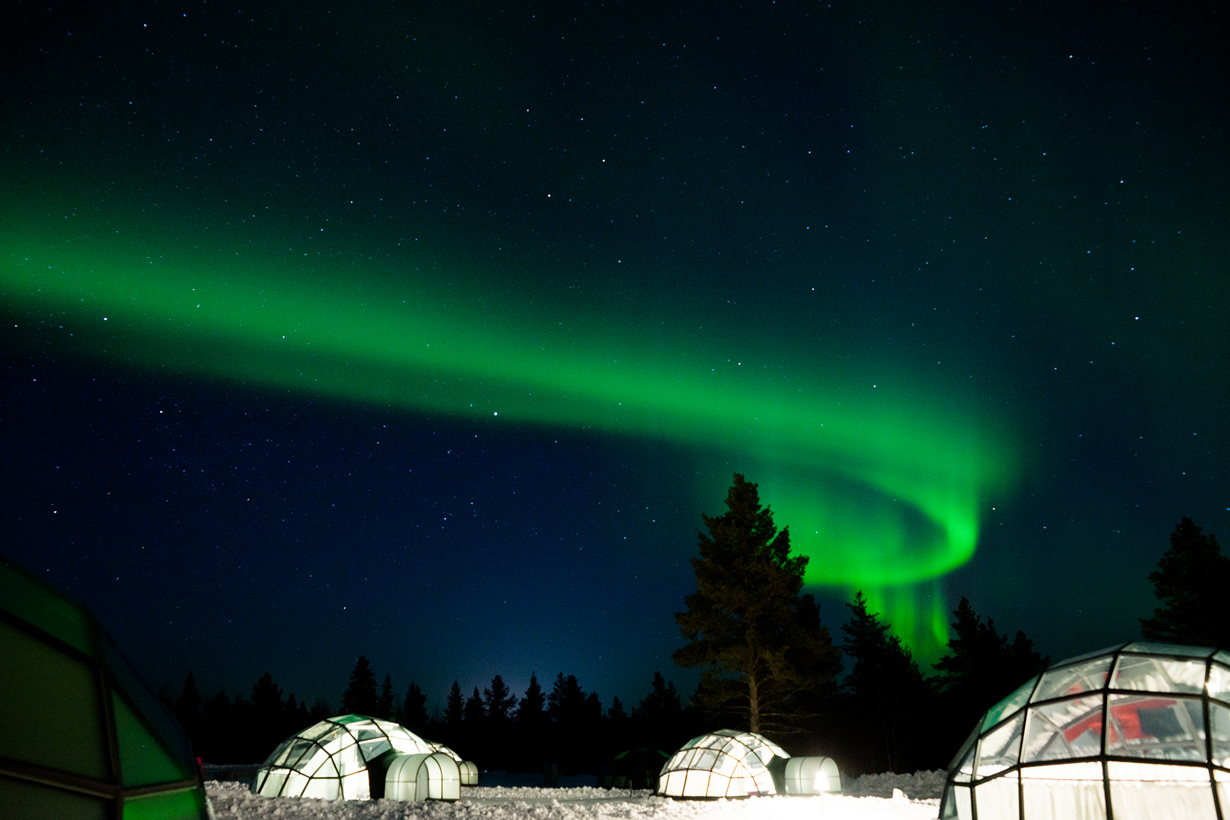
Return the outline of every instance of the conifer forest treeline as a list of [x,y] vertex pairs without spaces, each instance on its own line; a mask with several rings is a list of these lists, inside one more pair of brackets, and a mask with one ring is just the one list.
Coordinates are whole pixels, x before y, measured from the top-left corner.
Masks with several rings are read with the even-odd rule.
[[[832,636],[819,622],[815,604],[787,579],[802,572],[755,495],[755,486],[736,476],[726,517],[706,518],[714,538],[702,535],[702,559],[695,559],[700,589],[677,619],[698,651],[676,653],[678,660],[707,662],[698,690],[684,699],[661,671],[655,673],[640,701],[626,705],[617,696],[605,703],[571,674],[541,682],[534,672],[524,693],[512,692],[500,675],[467,693],[455,681],[440,707],[428,712],[427,695],[416,682],[395,681],[359,656],[337,701],[307,703],[282,690],[267,671],[245,693],[201,695],[191,672],[178,692],[163,690],[163,700],[188,732],[197,755],[207,763],[259,764],[283,740],[326,717],[354,713],[396,721],[425,739],[444,743],[483,770],[595,774],[620,751],[644,746],[672,753],[691,737],[720,728],[747,729],[752,721],[762,720],[760,730],[792,754],[832,756],[846,775],[943,769],[985,711],[1049,665],[1023,633],[1003,634],[964,597],[952,613],[947,653],[925,671],[859,592],[846,606],[846,620]],[[1223,556],[1215,538],[1184,516],[1170,538],[1170,546],[1149,578],[1159,603],[1152,617],[1139,619],[1145,640],[1230,648],[1230,625],[1221,617],[1223,592],[1230,584],[1230,557]],[[712,610],[723,594],[706,562],[721,557],[725,541],[737,542],[784,571],[769,579],[788,605],[780,609],[790,623],[774,634],[796,635],[801,622],[812,635],[802,661],[765,639],[764,651],[781,681],[768,680],[766,671],[723,650],[719,640],[722,628]],[[753,674],[777,688],[771,711],[765,700],[759,713],[738,697],[741,687]],[[726,538],[741,520],[757,538]],[[718,608],[728,614],[739,609],[726,602]]]

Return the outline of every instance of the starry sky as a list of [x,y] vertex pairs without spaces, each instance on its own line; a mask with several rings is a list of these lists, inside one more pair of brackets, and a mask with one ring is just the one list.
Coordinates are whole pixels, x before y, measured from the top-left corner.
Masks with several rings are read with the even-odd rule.
[[1225,11],[1214,2],[1040,4],[520,2],[235,3],[137,1],[121,4],[9,3],[0,30],[0,182],[0,522],[4,555],[90,605],[153,685],[176,688],[191,669],[203,691],[245,692],[264,671],[303,700],[338,700],[359,654],[399,691],[416,680],[439,708],[453,679],[467,691],[500,673],[519,695],[530,678],[575,674],[585,689],[635,705],[658,669],[689,693],[697,677],[671,662],[702,514],[718,514],[735,471],[748,476],[809,562],[807,581],[835,634],[858,588],[925,664],[942,653],[946,622],[962,594],[1003,631],[1022,630],[1056,659],[1133,638],[1155,604],[1147,578],[1183,514],[1214,533],[1230,533],[1227,313],[1230,302]]

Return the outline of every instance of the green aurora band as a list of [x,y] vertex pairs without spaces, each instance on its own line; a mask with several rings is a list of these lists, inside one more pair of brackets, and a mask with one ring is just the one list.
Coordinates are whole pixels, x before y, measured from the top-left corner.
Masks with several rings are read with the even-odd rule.
[[[759,485],[779,524],[789,524],[794,548],[810,557],[806,580],[812,585],[861,590],[922,662],[935,660],[946,643],[949,612],[939,579],[971,558],[978,538],[980,502],[1014,482],[1012,436],[967,411],[951,395],[937,401],[935,385],[910,385],[905,377],[871,387],[866,376],[834,377],[823,361],[799,368],[742,367],[690,336],[607,314],[591,321],[550,300],[495,298],[450,284],[447,292],[371,268],[316,275],[305,262],[267,259],[245,263],[166,247],[158,257],[119,243],[35,241],[9,233],[0,240],[0,305],[54,318],[72,333],[83,354],[158,372],[241,381],[322,396],[511,425],[535,425],[670,442],[701,453],[719,453]],[[695,487],[701,510],[715,514],[729,479],[720,486]]]

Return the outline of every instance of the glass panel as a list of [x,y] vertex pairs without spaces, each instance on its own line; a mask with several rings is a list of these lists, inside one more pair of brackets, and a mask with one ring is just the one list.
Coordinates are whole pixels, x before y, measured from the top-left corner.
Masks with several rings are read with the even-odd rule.
[[1186,820],[1215,820],[1216,816],[1209,770],[1203,767],[1138,764],[1111,761],[1108,766],[1111,791],[1112,809],[1116,820],[1154,820],[1160,817],[1180,817]]
[[[1230,767],[1230,709],[1220,704],[1210,702],[1209,707],[1210,719],[1212,726],[1212,747],[1213,763],[1219,766]],[[1225,808],[1230,815],[1230,804]]]
[[1132,642],[1124,647],[1124,651],[1150,653],[1166,655],[1174,655],[1186,657],[1206,658],[1215,651],[1210,648],[1175,644],[1144,642]]
[[981,725],[984,732],[1015,711],[1023,707],[1028,701],[1038,681],[1038,676],[1035,676],[994,706],[987,712]]
[[99,643],[106,670],[110,673],[112,691],[119,691],[150,732],[158,738],[169,754],[177,758],[180,766],[195,769],[194,758],[190,742],[183,729],[170,713],[164,703],[149,690],[112,642],[101,633]]
[[1230,651],[1220,649],[1214,655],[1214,660],[1230,667]]
[[293,767],[315,746],[314,742],[299,737],[295,737],[283,743],[271,758],[272,762],[276,765],[282,765]]
[[979,778],[988,777],[998,773],[1016,764],[1019,759],[1021,740],[1026,715],[1021,711],[1016,718],[1004,724],[984,737],[980,743],[976,771]]
[[1207,691],[1210,697],[1225,701],[1230,702],[1230,668],[1214,662],[1211,669],[1207,686]]
[[299,736],[308,739],[316,739],[338,730],[336,725],[327,721],[321,721],[321,722],[299,733]]
[[1093,820],[1106,818],[1105,793],[1101,762],[1084,762],[1026,768],[1020,771],[1024,799],[1023,816],[1028,820],[1040,818],[1079,818]]
[[1032,707],[1029,712],[1025,743],[1024,760],[1029,762],[1091,756],[1099,754],[1101,749],[1102,717],[1102,696],[1096,695]]
[[84,608],[55,592],[16,568],[0,562],[0,600],[4,600],[4,608],[26,622],[36,626],[87,655],[94,655],[94,637],[95,631],[92,618]]
[[1020,818],[1020,793],[1018,777],[1016,771],[1007,775],[983,782],[973,788],[974,803],[980,818]]
[[291,746],[296,738],[290,738],[277,745],[274,749],[265,759],[262,764],[262,768],[277,764],[283,755],[286,749]]
[[15,817],[24,820],[63,820],[68,817],[77,820],[111,820],[114,816],[113,801],[102,798],[69,792],[35,783],[0,776],[0,807],[4,807],[5,817]]
[[973,742],[967,742],[964,752],[959,762],[955,765],[955,770],[952,776],[955,781],[967,783],[972,780],[974,768],[975,751],[976,747]]
[[3,695],[3,717],[0,721],[0,756],[106,780],[110,774],[97,671],[5,622],[0,621],[0,691]]
[[1100,690],[1105,685],[1113,658],[1108,655],[1084,662],[1050,670],[1043,674],[1037,690],[1030,701],[1036,702],[1066,695],[1073,695]]
[[962,745],[950,763],[948,768],[951,771],[958,769],[958,762],[969,756],[971,763],[970,773],[972,774],[972,765],[974,745],[978,739],[979,734],[976,728]]
[[1107,744],[1107,754],[1175,760],[1205,761],[1205,751],[1202,704],[1198,699],[1145,697],[1129,695],[1111,695],[1109,700],[1110,726]]
[[971,788],[950,785],[946,797],[941,820],[967,820],[972,817],[971,800]]
[[[685,753],[678,764],[678,768],[684,769],[701,768],[698,764],[706,755],[713,755],[716,753],[702,747],[696,747]],[[703,768],[709,768],[706,764]]]
[[204,806],[205,795],[198,789],[154,794],[124,799],[123,820],[201,820],[206,820],[209,816]]
[[391,746],[384,735],[381,735],[376,738],[360,741],[361,754],[364,759],[370,761],[391,748]]
[[168,753],[163,745],[157,741],[123,698],[113,693],[114,715],[122,776],[124,786],[141,786],[159,783],[169,783],[195,779],[196,773],[185,768],[185,763]]
[[1198,694],[1204,690],[1206,669],[1205,662],[1200,660],[1178,660],[1148,656],[1124,655],[1120,657],[1109,688],[1138,690],[1156,692],[1172,692]]
[[946,786],[942,797],[939,815],[939,820],[959,820],[959,816],[956,807],[955,788],[950,781]]

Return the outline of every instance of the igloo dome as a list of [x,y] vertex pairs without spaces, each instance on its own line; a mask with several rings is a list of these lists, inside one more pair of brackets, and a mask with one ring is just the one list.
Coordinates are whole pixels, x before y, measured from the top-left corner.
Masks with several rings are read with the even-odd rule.
[[663,795],[677,797],[742,797],[751,794],[776,794],[775,788],[768,764],[776,757],[783,759],[789,757],[778,745],[758,734],[724,729],[694,738],[683,745],[664,765],[659,776],[657,792]]
[[[460,783],[459,758],[451,749],[422,739],[398,724],[361,715],[345,715],[324,720],[284,741],[273,752],[258,771],[252,787],[254,793],[270,796],[289,796],[331,799],[368,799],[386,796],[387,783],[395,783],[388,796],[393,799],[457,799],[455,783]],[[407,769],[405,758],[413,758],[414,770]],[[415,783],[420,780],[416,788],[407,788],[403,782]],[[432,779],[430,789],[425,778]]]
[[987,712],[951,763],[940,811],[941,820],[1048,820],[1053,817],[1068,820],[1223,820],[1230,817],[1230,653],[1223,650],[1157,643],[1134,642],[1059,662],[1015,691]]

